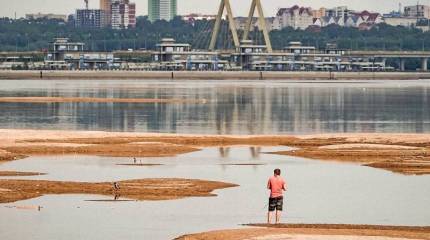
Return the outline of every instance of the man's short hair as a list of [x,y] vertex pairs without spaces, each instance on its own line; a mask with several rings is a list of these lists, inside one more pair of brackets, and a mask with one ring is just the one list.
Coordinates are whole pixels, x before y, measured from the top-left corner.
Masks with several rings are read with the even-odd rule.
[[274,174],[279,176],[280,174],[281,176],[281,170],[279,169],[275,169],[274,172]]

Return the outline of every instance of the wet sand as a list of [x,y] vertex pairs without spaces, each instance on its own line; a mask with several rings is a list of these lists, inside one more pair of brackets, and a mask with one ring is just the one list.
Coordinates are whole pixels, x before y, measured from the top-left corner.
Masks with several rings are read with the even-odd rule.
[[260,228],[254,228],[231,230],[225,230],[187,235],[177,238],[177,240],[214,240],[218,239],[229,240],[284,240],[290,239],[303,240],[328,240],[339,239],[346,240],[384,240],[403,239],[413,239],[430,240],[430,227],[385,226],[359,225],[334,225],[312,224],[286,224],[274,225],[256,224],[251,226]]
[[219,135],[192,135],[106,132],[73,131],[17,130],[0,129],[0,160],[14,160],[26,155],[81,154],[120,157],[165,157],[197,151],[203,147],[242,145],[263,146],[290,146],[298,148],[290,151],[274,152],[277,154],[303,157],[311,159],[352,162],[372,167],[380,168],[404,174],[430,174],[430,134],[381,134],[377,133],[341,134],[329,134],[298,136],[278,135],[271,136]]
[[33,142],[31,143],[18,143],[14,146],[6,146],[4,149],[18,156],[23,155],[50,155],[73,154],[105,156],[118,157],[167,157],[190,152],[197,151],[198,149],[193,147],[166,143],[140,143],[136,144],[132,142],[124,144],[109,144],[105,143],[99,144],[84,144],[66,143],[44,142]]
[[179,199],[189,197],[203,197],[216,196],[212,191],[225,188],[236,187],[237,185],[227,183],[210,181],[181,179],[143,179],[139,180],[122,181],[118,182],[120,188],[116,191],[112,182],[96,183],[72,182],[46,181],[36,180],[0,180],[0,203],[9,203],[17,201],[39,197],[48,194],[96,194],[108,196],[118,196],[129,199],[138,200],[168,200]]
[[420,144],[416,147],[397,145],[367,144],[341,144],[339,145],[315,146],[308,146],[297,150],[276,152],[276,154],[295,156],[313,159],[346,162],[356,162],[366,166],[384,169],[403,174],[416,174],[414,175],[430,174],[430,147],[418,147]]
[[153,99],[131,98],[100,98],[78,97],[0,97],[0,103],[162,103],[166,104],[170,103],[174,104],[175,103],[206,103],[206,100],[200,100],[178,99]]

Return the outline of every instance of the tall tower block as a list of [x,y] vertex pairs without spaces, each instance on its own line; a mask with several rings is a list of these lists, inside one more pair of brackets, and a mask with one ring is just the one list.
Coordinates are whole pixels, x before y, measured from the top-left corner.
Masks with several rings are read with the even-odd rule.
[[106,11],[110,11],[111,7],[111,0],[100,0],[100,9]]
[[111,8],[112,0],[100,0],[100,8],[104,13],[104,17],[103,26],[107,26],[111,25],[111,17],[112,13]]
[[177,0],[148,0],[148,16],[150,21],[153,22],[159,20],[164,20],[169,21],[173,19],[173,18],[177,16]]

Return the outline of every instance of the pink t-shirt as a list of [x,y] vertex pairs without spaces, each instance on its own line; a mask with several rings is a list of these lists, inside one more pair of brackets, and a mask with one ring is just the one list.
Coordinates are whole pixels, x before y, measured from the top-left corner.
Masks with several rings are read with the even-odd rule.
[[282,177],[278,176],[273,176],[269,178],[268,183],[268,189],[272,190],[271,191],[270,197],[273,198],[275,198],[283,196],[283,191],[287,189],[284,189],[285,183],[284,179]]

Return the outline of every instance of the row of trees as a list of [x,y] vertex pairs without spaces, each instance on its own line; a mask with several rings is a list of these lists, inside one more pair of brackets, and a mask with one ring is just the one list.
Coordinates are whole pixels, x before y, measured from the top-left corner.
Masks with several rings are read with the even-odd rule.
[[[177,18],[170,22],[160,21],[153,23],[149,22],[146,17],[138,17],[136,29],[121,30],[103,29],[79,29],[74,27],[72,23],[67,23],[56,20],[14,20],[6,18],[0,19],[0,51],[37,51],[48,48],[53,38],[60,37],[67,37],[74,41],[84,42],[88,50],[99,51],[107,51],[131,49],[154,49],[156,44],[163,38],[168,37],[174,38],[179,42],[188,42],[195,48],[207,49],[214,21],[197,21],[191,24]],[[396,27],[380,24],[368,31],[360,31],[355,28],[346,28],[333,25],[320,29],[296,30],[289,28],[270,32],[272,44],[275,49],[281,49],[287,45],[289,41],[300,41],[304,44],[324,48],[327,43],[335,43],[341,48],[357,50],[430,50],[430,32],[424,33],[420,30],[401,27]],[[218,48],[231,47],[231,35],[225,22],[218,40]],[[252,36],[256,42],[262,42],[262,34],[255,30]]]

